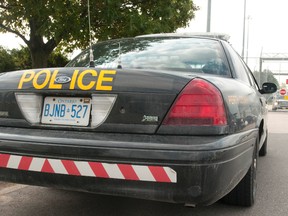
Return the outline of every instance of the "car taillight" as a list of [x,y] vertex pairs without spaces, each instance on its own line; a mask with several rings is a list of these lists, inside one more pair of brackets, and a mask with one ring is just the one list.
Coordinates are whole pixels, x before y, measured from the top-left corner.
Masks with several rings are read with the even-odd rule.
[[216,126],[227,125],[227,119],[224,105],[222,96],[219,90],[215,86],[208,82],[202,79],[195,78],[185,87],[177,98],[164,120],[162,125],[182,125],[187,126],[191,125],[202,126]]

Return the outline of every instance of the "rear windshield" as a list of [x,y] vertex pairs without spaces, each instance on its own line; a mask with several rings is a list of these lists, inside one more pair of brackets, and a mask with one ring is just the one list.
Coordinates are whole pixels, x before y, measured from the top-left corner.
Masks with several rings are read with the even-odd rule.
[[[206,73],[225,76],[230,76],[229,70],[223,49],[219,41],[215,40],[198,38],[129,38],[131,39],[112,40],[98,43],[93,46],[93,54],[95,67],[108,68],[119,68],[146,69],[167,70]],[[88,67],[90,59],[88,48],[66,65],[69,67]]]

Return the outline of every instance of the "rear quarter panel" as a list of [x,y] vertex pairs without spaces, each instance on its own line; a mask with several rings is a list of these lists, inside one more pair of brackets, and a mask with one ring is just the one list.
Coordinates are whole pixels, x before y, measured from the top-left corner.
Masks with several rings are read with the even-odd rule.
[[227,112],[227,114],[229,125],[229,133],[235,133],[253,129],[258,128],[263,118],[265,118],[266,111],[264,102],[260,100],[260,94],[257,90],[250,86],[237,79],[230,78],[210,77],[208,81],[212,82],[222,93]]

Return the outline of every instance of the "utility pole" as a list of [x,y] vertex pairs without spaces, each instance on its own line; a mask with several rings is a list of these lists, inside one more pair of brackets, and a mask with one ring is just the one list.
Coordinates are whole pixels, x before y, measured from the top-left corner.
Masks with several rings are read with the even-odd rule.
[[242,50],[242,54],[241,55],[244,60],[244,56],[245,42],[245,36],[246,22],[246,0],[244,0],[244,14],[243,29],[243,37]]
[[249,26],[251,18],[252,17],[248,15],[247,20],[248,24],[247,22],[247,35],[246,50],[246,63],[248,66],[248,58],[249,44]]
[[207,19],[207,30],[205,31],[210,32],[211,17],[211,0],[208,0],[208,4]]

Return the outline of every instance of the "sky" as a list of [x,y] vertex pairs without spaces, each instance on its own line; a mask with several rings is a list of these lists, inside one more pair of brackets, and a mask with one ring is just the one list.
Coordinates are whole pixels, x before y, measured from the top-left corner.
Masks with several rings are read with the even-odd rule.
[[[246,40],[248,31],[249,33],[249,53],[251,52],[250,56],[259,56],[263,48],[263,52],[276,52],[281,51],[283,52],[288,51],[288,44],[283,44],[287,38],[288,32],[284,25],[286,20],[288,20],[288,15],[287,11],[288,7],[288,0],[246,0]],[[211,9],[211,32],[217,32],[226,33],[231,36],[230,40],[235,49],[241,54],[242,49],[243,33],[244,11],[244,0],[211,0],[212,4]],[[196,12],[196,17],[184,31],[199,31],[201,32],[206,31],[207,17],[207,6],[208,0],[194,0],[194,3],[200,7],[200,10]]]
[[[288,58],[288,26],[285,25],[288,18],[288,0],[246,0],[246,11],[245,48],[245,57],[248,53],[248,64],[252,71],[259,69],[259,57],[262,52],[262,56],[269,54],[269,56],[273,56],[277,53],[287,53]],[[243,39],[244,7],[244,0],[211,0],[212,4],[211,11],[211,32],[225,33],[230,35],[230,42],[237,52],[240,54],[242,53]],[[195,17],[186,28],[177,30],[180,32],[205,32],[207,27],[207,10],[208,0],[194,0],[194,3],[201,9],[195,13]],[[12,34],[0,34],[0,44],[7,48],[18,48],[20,44],[24,45],[23,41]],[[265,62],[263,65],[263,69],[268,69],[277,71],[281,70],[282,71],[288,72],[288,62]]]
[[[244,50],[245,62],[248,53],[248,60],[247,62],[252,71],[259,70],[259,58],[262,52],[262,57],[279,55],[288,57],[288,25],[285,24],[288,19],[288,0],[246,0],[246,15],[245,20],[246,24],[245,33],[245,41]],[[211,0],[211,32],[218,32],[230,35],[230,42],[234,48],[240,55],[242,54],[243,40],[244,7],[244,0]],[[195,17],[191,22],[189,26],[184,29],[179,29],[178,32],[205,32],[207,27],[207,10],[208,0],[194,0],[194,3],[200,7],[200,10],[196,12]],[[288,73],[288,62],[281,61],[275,62],[263,62],[262,70],[267,69],[277,72],[279,71]],[[277,76],[279,83],[283,83],[287,76]]]

